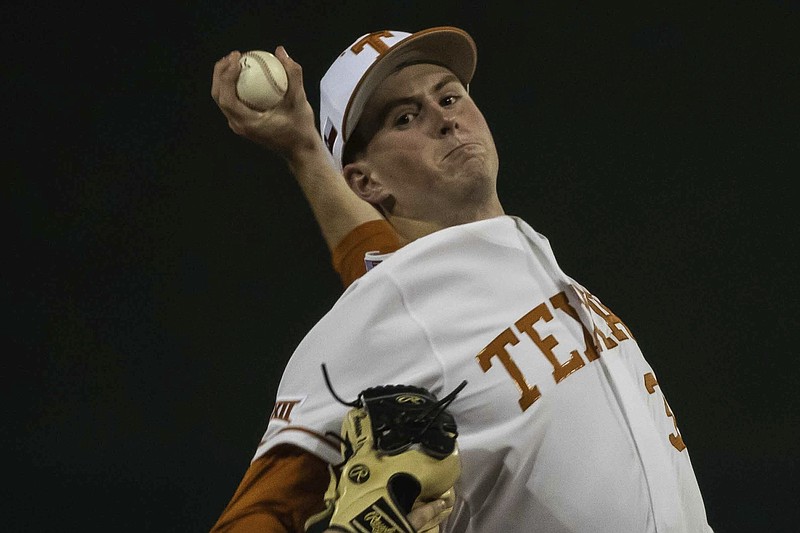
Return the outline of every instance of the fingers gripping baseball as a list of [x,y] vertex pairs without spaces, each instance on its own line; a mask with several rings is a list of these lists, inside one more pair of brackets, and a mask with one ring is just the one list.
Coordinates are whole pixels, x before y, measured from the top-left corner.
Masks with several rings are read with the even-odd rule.
[[274,54],[286,71],[288,86],[285,94],[274,107],[261,111],[250,108],[237,96],[237,82],[242,68],[240,62],[242,55],[239,51],[233,51],[215,64],[212,82],[212,97],[227,120],[230,129],[239,135],[279,153],[285,157],[318,141],[313,111],[304,91],[301,66],[290,58],[283,47],[279,45]]

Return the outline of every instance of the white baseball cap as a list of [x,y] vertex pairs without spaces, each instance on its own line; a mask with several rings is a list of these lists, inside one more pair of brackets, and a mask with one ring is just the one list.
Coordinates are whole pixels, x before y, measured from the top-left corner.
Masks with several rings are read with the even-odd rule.
[[429,62],[447,67],[467,87],[475,71],[477,59],[477,48],[471,36],[463,30],[454,27],[442,26],[411,33],[391,30],[376,31],[361,36],[342,52],[332,64],[320,82],[320,133],[338,168],[342,171],[342,157],[344,146],[355,128],[370,96],[382,81],[400,66],[409,63]]

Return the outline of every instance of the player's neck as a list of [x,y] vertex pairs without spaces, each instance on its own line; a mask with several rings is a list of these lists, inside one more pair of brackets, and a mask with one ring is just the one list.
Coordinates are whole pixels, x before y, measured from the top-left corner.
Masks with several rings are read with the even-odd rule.
[[399,235],[403,245],[440,230],[449,227],[492,218],[504,215],[504,211],[499,203],[469,213],[461,211],[448,217],[442,217],[435,220],[425,220],[390,214],[386,215],[386,219],[395,229]]
[[403,245],[442,229],[442,226],[434,222],[418,220],[394,215],[387,215],[387,220],[394,228],[398,234]]

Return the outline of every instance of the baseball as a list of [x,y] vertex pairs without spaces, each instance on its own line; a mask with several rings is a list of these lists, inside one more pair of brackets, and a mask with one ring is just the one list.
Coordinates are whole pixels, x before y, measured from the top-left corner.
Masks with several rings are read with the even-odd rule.
[[258,111],[266,111],[278,104],[283,97],[287,89],[288,81],[286,72],[279,60],[272,54],[265,51],[254,50],[243,53],[239,61],[241,68],[236,87],[239,99],[249,107]]

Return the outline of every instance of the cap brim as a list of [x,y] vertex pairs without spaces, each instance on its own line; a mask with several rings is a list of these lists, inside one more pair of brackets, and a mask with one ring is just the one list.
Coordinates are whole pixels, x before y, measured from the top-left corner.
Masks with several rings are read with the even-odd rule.
[[395,45],[372,64],[362,77],[353,92],[344,114],[343,125],[344,142],[348,140],[358,121],[371,94],[386,78],[400,66],[409,63],[429,62],[441,65],[452,71],[465,86],[470,82],[475,72],[477,60],[477,48],[474,41],[469,34],[459,28],[443,26],[431,28],[414,33]]

